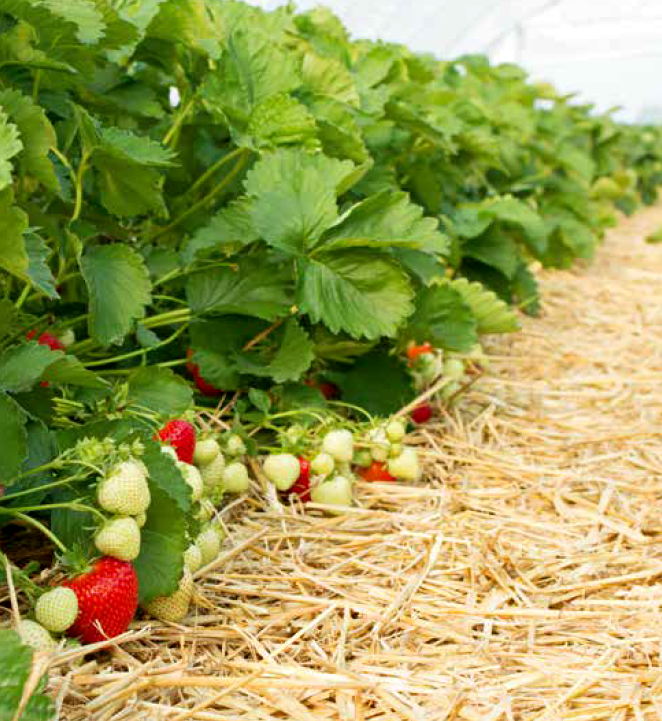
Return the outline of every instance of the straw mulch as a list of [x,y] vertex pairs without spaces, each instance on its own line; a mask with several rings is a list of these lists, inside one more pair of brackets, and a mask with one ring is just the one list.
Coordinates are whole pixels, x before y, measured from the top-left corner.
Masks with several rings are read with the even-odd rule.
[[662,208],[656,207],[623,222],[608,237],[596,261],[586,268],[540,275],[545,306],[542,318],[524,320],[524,332],[492,344],[493,368],[459,405],[419,435],[427,460],[427,479],[416,485],[362,484],[357,508],[348,516],[329,518],[316,511],[264,502],[257,491],[225,512],[229,536],[218,566],[199,577],[195,611],[184,625],[137,622],[121,647],[71,663],[72,653],[55,659],[50,684],[64,719],[341,720],[479,721],[632,720],[662,719],[662,250],[645,244],[642,237],[662,223]]

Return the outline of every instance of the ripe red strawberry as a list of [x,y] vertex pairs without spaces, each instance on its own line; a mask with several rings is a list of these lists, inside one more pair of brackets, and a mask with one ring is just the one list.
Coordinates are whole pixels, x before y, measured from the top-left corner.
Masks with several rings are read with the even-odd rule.
[[[201,394],[210,397],[217,397],[223,395],[224,391],[217,388],[205,380],[200,373],[199,365],[190,360],[186,364],[186,368],[191,374],[197,387]],[[188,349],[186,357],[191,358],[194,353],[192,349]]]
[[360,469],[358,473],[363,479],[370,482],[389,481],[394,481],[397,479],[387,471],[386,464],[375,460],[369,467]]
[[322,381],[315,379],[304,380],[304,384],[310,387],[318,389],[327,400],[332,400],[340,396],[340,390],[337,385],[329,381]]
[[180,461],[191,464],[193,463],[193,455],[195,450],[196,440],[196,434],[194,426],[190,422],[183,420],[174,420],[169,422],[157,433],[161,440],[166,442],[174,448]]
[[[44,332],[36,339],[39,344],[47,346],[52,350],[60,350],[64,351],[65,347],[57,337],[52,334],[47,332]],[[26,334],[26,337],[29,341],[35,339],[36,331],[32,330]]]
[[433,414],[433,411],[431,405],[427,403],[423,403],[412,410],[411,415],[412,421],[417,424],[421,424],[426,422],[430,420]]
[[430,343],[426,342],[425,343],[418,345],[413,344],[408,347],[407,352],[407,356],[411,365],[419,356],[424,354],[431,353],[435,350]]
[[75,622],[67,631],[68,636],[81,637],[83,644],[96,643],[116,636],[126,631],[137,610],[138,604],[138,582],[137,575],[132,564],[109,557],[102,557],[93,564],[91,570],[63,582],[63,586],[71,588],[77,596],[79,611]]
[[[66,351],[65,347],[57,337],[52,334],[47,332],[44,332],[36,339],[39,344],[47,346],[54,351],[59,350]],[[28,340],[34,340],[36,336],[36,330],[31,330],[25,335]],[[44,387],[49,387],[49,381],[41,381],[40,385]]]
[[296,481],[287,491],[288,495],[297,495],[302,502],[307,502],[311,500],[310,485],[310,462],[299,456],[300,474]]

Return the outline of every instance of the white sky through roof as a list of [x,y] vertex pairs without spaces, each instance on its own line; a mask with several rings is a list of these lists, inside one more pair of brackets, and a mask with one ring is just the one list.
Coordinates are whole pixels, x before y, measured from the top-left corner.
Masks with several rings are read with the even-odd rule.
[[[549,80],[565,92],[577,92],[582,100],[594,102],[599,111],[622,105],[618,116],[626,120],[651,119],[662,120],[662,0],[326,0],[323,4],[335,11],[354,36],[403,43],[418,51],[431,52],[442,58],[468,53],[486,53],[496,62],[512,61],[523,65],[536,79]],[[253,4],[269,9],[285,4],[282,0],[248,0]],[[295,5],[304,11],[321,3],[311,0],[298,0]]]

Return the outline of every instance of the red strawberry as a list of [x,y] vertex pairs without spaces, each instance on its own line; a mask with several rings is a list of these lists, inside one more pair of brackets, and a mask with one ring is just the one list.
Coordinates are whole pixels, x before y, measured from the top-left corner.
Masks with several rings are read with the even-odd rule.
[[424,344],[418,345],[413,344],[408,347],[407,352],[407,356],[410,362],[410,365],[421,355],[434,352],[434,348],[430,343],[426,342]]
[[322,381],[314,379],[304,380],[304,384],[310,387],[318,389],[327,400],[332,400],[340,396],[340,390],[337,385],[329,381]]
[[126,631],[137,610],[138,604],[138,577],[131,562],[126,562],[107,556],[95,561],[91,570],[63,582],[63,586],[70,588],[75,592],[78,600],[79,611],[75,622],[67,631],[68,636],[81,637],[83,644],[96,643],[116,636]]
[[183,420],[174,420],[169,422],[157,433],[161,440],[166,442],[174,448],[180,461],[192,464],[196,441],[196,434],[194,426],[190,422]]
[[288,495],[297,495],[302,502],[307,502],[311,500],[310,487],[310,462],[299,456],[300,474],[296,481],[287,491]]
[[427,403],[423,403],[412,410],[411,415],[412,421],[417,424],[421,424],[426,422],[430,420],[433,414],[433,411],[431,405]]
[[[60,350],[64,351],[65,347],[57,337],[52,334],[44,331],[37,339],[37,342],[42,345],[48,346],[52,351]],[[37,331],[33,330],[26,334],[26,338],[29,340],[34,340]]]
[[[191,374],[197,387],[202,394],[209,397],[217,397],[223,395],[224,391],[215,387],[204,379],[200,373],[199,366],[190,360],[186,364],[186,368]],[[191,348],[187,352],[187,357],[191,358],[194,352]]]
[[358,473],[364,480],[372,482],[387,481],[394,481],[397,479],[389,473],[387,469],[386,464],[375,460],[369,467],[360,469]]

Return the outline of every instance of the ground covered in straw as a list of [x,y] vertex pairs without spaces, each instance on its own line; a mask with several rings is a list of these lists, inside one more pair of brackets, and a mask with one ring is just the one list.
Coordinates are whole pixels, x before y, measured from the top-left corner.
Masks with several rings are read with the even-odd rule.
[[662,222],[661,207],[642,212],[610,234],[596,262],[586,268],[542,275],[544,315],[524,322],[524,332],[492,346],[493,367],[458,407],[419,436],[427,458],[427,480],[416,485],[363,484],[355,511],[339,519],[263,501],[257,492],[227,510],[228,541],[216,568],[199,577],[195,613],[182,625],[137,622],[122,646],[72,663],[73,652],[56,658],[50,684],[65,719],[371,720],[591,720],[662,719],[662,389],[662,249],[644,244],[643,237]]

